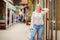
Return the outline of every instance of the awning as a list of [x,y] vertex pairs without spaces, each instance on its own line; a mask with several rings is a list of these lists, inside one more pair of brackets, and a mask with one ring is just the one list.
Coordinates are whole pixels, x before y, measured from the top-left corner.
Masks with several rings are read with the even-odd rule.
[[16,10],[16,7],[10,3],[6,0],[3,1],[5,1],[7,5],[6,4],[7,8],[14,10]]

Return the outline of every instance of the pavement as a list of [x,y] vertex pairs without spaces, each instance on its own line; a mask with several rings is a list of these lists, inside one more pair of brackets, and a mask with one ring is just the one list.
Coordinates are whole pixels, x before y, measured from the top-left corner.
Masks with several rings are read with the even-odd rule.
[[[6,30],[0,30],[0,40],[28,40],[27,36],[30,30],[30,26],[23,23],[18,23],[11,26],[11,27]],[[57,40],[60,40],[60,31],[57,31],[57,37],[58,35]],[[56,35],[54,34],[53,34],[54,36]],[[55,36],[54,39],[55,40]],[[55,31],[54,32],[55,34]],[[44,40],[45,40],[45,39],[44,38]]]
[[15,24],[8,29],[6,30],[0,30],[0,40],[28,40],[27,36],[29,32],[29,25],[27,26],[26,24],[22,23],[18,23],[16,24]]

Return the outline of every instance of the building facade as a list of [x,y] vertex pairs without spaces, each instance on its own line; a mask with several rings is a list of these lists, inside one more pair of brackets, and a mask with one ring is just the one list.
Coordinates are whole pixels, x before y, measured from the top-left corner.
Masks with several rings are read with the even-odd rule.
[[[46,34],[45,32],[46,36],[45,35],[46,40],[59,40],[59,38],[60,34],[59,36],[60,28],[60,18],[59,13],[60,15],[60,9],[59,11],[60,5],[59,6],[60,2],[59,0],[58,1],[56,0],[43,0],[43,2],[40,0],[40,3],[44,5],[42,6],[45,7],[49,8],[49,12],[45,15],[46,20],[45,18],[45,23],[46,29],[45,27],[46,32],[45,30]],[[45,39],[44,38],[44,40],[45,40]]]
[[[9,27],[9,26],[13,24],[11,23],[14,23],[16,21],[12,19],[12,15],[16,13],[13,12],[17,9],[13,6],[12,0],[11,2],[7,0],[1,0],[1,6],[0,4],[1,8],[0,7],[1,12],[0,10],[2,16],[0,17],[1,21],[4,20],[5,20],[5,25],[4,26],[0,26],[2,28],[0,29],[5,29]],[[2,22],[1,25],[4,25],[2,23],[4,22]],[[14,15],[13,19],[15,17]],[[13,21],[14,21],[14,22],[13,22]]]

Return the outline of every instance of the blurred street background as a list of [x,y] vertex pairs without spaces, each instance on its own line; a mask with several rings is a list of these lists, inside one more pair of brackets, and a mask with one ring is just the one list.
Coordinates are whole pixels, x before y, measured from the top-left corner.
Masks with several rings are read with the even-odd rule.
[[[30,25],[32,12],[35,10],[36,4],[39,4],[40,3],[43,8],[49,8],[49,12],[45,15],[44,16],[44,34],[42,38],[44,39],[42,40],[60,40],[60,7],[59,3],[60,5],[60,0],[56,1],[58,0],[0,0],[0,40],[28,40],[27,36],[30,31]],[[37,39],[38,35],[37,33],[36,40],[39,40]]]

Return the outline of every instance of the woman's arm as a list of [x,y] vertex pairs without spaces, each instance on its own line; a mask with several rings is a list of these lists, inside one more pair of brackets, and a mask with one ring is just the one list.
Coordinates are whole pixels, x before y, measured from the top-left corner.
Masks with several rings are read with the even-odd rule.
[[31,24],[30,29],[34,28],[33,27],[34,21],[33,23],[33,18],[34,12],[31,17]]
[[47,13],[49,10],[48,8],[43,8],[41,12],[43,14]]

